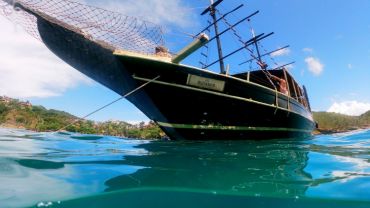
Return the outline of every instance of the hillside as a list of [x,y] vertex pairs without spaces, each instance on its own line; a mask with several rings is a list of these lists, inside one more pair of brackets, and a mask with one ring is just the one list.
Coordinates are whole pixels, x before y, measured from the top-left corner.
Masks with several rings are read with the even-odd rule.
[[357,129],[362,128],[368,128],[370,125],[370,111],[369,111],[359,116],[350,116],[336,113],[322,112],[315,112],[314,111],[313,116],[316,122],[318,122],[319,129],[318,130],[323,133],[339,132],[348,131]]
[[[32,106],[32,104],[28,102],[22,102],[16,99],[9,98],[0,96],[0,126],[15,128],[22,128],[35,131],[56,131],[70,124],[75,121],[77,117],[66,112],[51,109],[49,110],[41,106]],[[161,138],[166,136],[154,122],[147,124],[143,122],[137,125],[132,125],[126,122],[122,121],[95,122],[88,120],[81,120],[73,124],[64,129],[71,132],[75,132],[89,134],[97,134],[117,136],[132,138]],[[357,129],[370,127],[370,111],[369,111],[360,116],[349,116],[336,113],[320,112],[313,112],[314,120],[318,122],[319,128],[316,133],[330,133],[348,131]]]
[[[49,110],[41,106],[32,106],[32,104],[28,102],[22,102],[16,99],[4,97],[0,97],[0,126],[15,128],[22,128],[35,131],[56,131],[76,121],[77,117],[65,112],[51,109]],[[150,139],[160,138],[165,135],[155,123],[151,122],[147,124],[143,122],[137,125],[132,125],[122,121],[118,121],[96,122],[88,120],[81,120],[69,126],[65,130],[67,131],[88,134],[97,134],[117,136],[132,138],[141,138]]]

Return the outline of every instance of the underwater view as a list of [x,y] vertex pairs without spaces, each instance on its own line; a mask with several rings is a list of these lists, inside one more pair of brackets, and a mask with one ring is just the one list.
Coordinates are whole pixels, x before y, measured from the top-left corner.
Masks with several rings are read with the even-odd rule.
[[138,140],[101,136],[66,133],[38,133],[22,130],[0,129],[0,207],[176,207],[347,207],[370,207],[370,130],[331,135],[321,135],[305,140],[229,141],[160,141]]

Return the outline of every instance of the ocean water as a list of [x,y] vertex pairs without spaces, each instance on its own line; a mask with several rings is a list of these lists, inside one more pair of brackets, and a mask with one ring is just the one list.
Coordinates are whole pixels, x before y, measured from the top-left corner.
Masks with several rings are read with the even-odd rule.
[[0,129],[0,207],[123,207],[274,207],[331,207],[335,208],[370,207],[370,130],[365,130],[343,134],[321,135],[305,140],[233,141],[148,141],[99,136],[62,133],[38,133],[20,130]]

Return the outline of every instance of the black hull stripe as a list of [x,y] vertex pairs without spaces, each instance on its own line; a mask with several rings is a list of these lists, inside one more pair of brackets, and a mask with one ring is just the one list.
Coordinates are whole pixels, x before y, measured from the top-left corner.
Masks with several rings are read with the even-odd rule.
[[313,131],[309,130],[291,128],[271,127],[260,127],[240,126],[230,126],[210,125],[202,125],[182,124],[173,124],[162,122],[157,122],[157,124],[163,127],[175,128],[180,129],[194,129],[215,130],[219,130],[240,131],[273,131],[294,132],[299,132],[310,133]]
[[[240,100],[257,104],[273,108],[296,114],[310,121],[312,121],[312,119],[304,116],[304,115],[298,113],[284,108],[282,108],[273,104],[269,104],[253,100],[254,99],[249,99],[241,97],[225,94],[223,93],[206,90],[192,87],[183,85],[170,83],[161,81],[153,81],[152,83],[160,84],[169,86],[181,88],[189,90],[197,91],[215,95],[220,96],[226,97],[234,99]],[[150,81],[150,79],[138,77],[134,75],[133,78],[138,80],[145,81]]]

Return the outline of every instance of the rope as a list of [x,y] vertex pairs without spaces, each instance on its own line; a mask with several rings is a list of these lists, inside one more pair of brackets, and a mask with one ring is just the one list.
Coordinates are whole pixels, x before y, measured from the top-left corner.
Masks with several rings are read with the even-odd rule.
[[156,80],[161,77],[159,76],[158,76],[154,78],[136,88],[128,93],[113,101],[105,105],[90,113],[81,118],[79,118],[65,126],[61,128],[55,132],[53,133],[59,132],[72,125],[98,112],[123,99],[129,96],[147,85]]
[[[276,66],[278,66],[278,64],[274,58],[273,58],[270,54],[269,57],[271,60],[275,65]],[[261,43],[260,45],[259,43],[259,45],[263,50],[265,53],[269,53],[268,52]]]
[[198,37],[193,34],[186,32],[176,29],[172,30],[174,31],[168,32],[167,31],[167,35],[173,36],[177,36],[190,38],[195,39]]
[[[237,37],[239,42],[243,45],[245,45],[245,42],[239,34],[238,36],[238,34],[234,27],[228,22],[226,18],[222,17],[222,18],[225,23],[225,24],[229,26],[233,32],[233,34]],[[276,87],[275,84],[271,81],[270,77],[271,75],[267,70],[262,68],[262,70],[265,75],[270,82],[276,91]],[[253,59],[258,60],[258,58],[253,54],[253,50],[248,47],[243,47],[249,52]],[[221,15],[222,15],[218,10],[216,11]]]
[[274,114],[275,116],[279,107],[278,99],[279,99],[278,95],[278,91],[275,87],[275,98],[276,108],[275,109]]
[[[240,36],[234,27],[233,27],[225,17],[219,10],[217,10],[218,14],[222,16],[222,19],[227,26],[231,29],[234,35],[237,39],[237,41],[242,45],[240,46],[245,46],[245,42],[241,36],[241,34]],[[253,50],[248,47],[245,47],[245,48],[250,54],[253,58],[257,60],[257,56],[256,58],[253,54]]]
[[[204,69],[205,69],[205,66],[207,66],[209,61],[210,47],[209,45],[205,44],[203,47],[202,52],[201,50],[199,61],[200,59],[199,63],[201,68]],[[205,31],[206,34],[210,36],[211,32],[210,28],[207,28]],[[207,22],[210,26],[211,22],[210,20],[209,20]]]
[[260,83],[265,85],[266,86],[270,86],[271,85],[273,87],[270,82],[265,81],[265,79],[262,79],[262,78],[258,76],[253,74],[252,72],[250,75],[251,78],[254,77],[252,78]]

